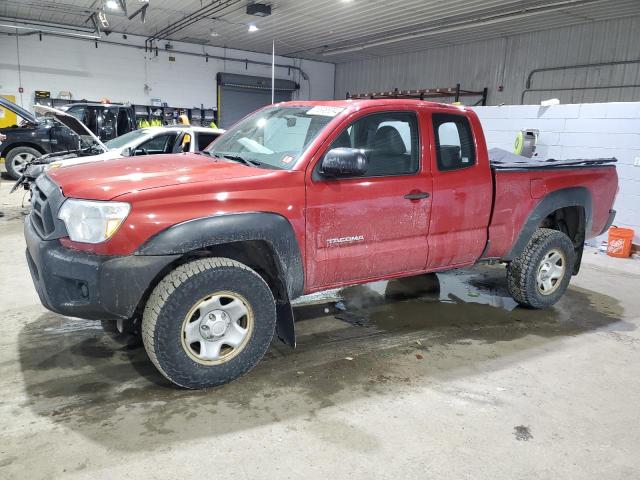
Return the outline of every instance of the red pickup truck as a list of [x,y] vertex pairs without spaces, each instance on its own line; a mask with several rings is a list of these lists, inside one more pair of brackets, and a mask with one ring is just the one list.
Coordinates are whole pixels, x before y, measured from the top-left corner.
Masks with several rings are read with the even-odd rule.
[[565,291],[572,275],[578,272],[585,239],[603,233],[613,221],[617,179],[614,159],[549,161],[530,160],[498,152],[488,152],[479,119],[471,109],[414,100],[324,101],[320,102],[288,102],[267,107],[246,117],[213,143],[204,153],[154,156],[53,169],[39,178],[32,190],[32,211],[25,222],[28,264],[43,306],[55,312],[75,317],[140,325],[144,346],[159,371],[174,384],[191,389],[227,383],[253,368],[267,350],[275,332],[286,343],[295,346],[294,319],[290,301],[304,294],[342,286],[463,267],[483,261],[505,262],[508,288],[519,304],[536,309],[553,305]]

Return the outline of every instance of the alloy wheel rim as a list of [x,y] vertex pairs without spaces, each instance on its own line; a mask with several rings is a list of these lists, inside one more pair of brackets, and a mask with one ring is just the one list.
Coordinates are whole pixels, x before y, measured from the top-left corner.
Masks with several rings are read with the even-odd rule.
[[564,277],[566,268],[566,259],[563,253],[556,249],[552,249],[544,256],[539,265],[537,275],[536,282],[539,293],[543,295],[550,295],[558,289]]
[[28,153],[21,153],[14,156],[12,161],[13,167],[16,172],[20,172],[23,170],[25,162],[29,162],[35,159],[35,155]]
[[182,346],[191,359],[203,365],[212,365],[226,363],[240,353],[246,345],[252,334],[254,326],[254,315],[249,303],[244,297],[234,292],[220,291],[208,295],[197,302],[190,310],[183,320],[181,335]]

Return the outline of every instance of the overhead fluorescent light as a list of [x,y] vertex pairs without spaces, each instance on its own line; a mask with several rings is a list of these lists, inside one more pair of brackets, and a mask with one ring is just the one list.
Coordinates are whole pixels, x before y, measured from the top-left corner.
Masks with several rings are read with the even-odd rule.
[[103,12],[99,12],[98,15],[98,19],[102,28],[105,29],[109,28],[109,23],[106,14]]
[[248,32],[255,32],[259,30],[259,29],[254,23],[250,23],[248,27]]
[[104,0],[103,5],[103,10],[108,11],[111,13],[118,15],[127,15],[126,0]]

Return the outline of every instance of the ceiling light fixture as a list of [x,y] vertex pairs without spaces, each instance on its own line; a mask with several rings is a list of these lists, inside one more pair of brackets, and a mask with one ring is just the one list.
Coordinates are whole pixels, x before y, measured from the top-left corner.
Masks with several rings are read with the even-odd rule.
[[127,11],[126,0],[103,0],[103,6],[102,10],[107,11],[111,14],[118,15],[127,16]]
[[255,3],[247,5],[246,10],[247,15],[253,15],[261,17],[265,17],[271,15],[271,6],[267,4]]
[[103,12],[98,12],[98,19],[103,29],[105,29],[109,28],[109,23],[106,14]]
[[259,29],[254,23],[250,23],[248,27],[248,32],[255,32],[259,30]]

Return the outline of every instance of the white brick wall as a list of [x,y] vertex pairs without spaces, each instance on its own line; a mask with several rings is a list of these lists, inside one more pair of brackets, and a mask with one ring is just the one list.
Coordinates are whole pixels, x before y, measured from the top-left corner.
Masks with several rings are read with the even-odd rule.
[[512,150],[515,137],[518,131],[525,128],[534,128],[540,131],[537,153],[541,158],[589,158],[614,157],[618,159],[617,168],[620,190],[614,207],[617,211],[615,225],[632,227],[635,231],[634,243],[640,243],[640,166],[634,166],[634,160],[640,157],[640,102],[626,103],[573,104],[545,107],[533,105],[509,106],[473,107],[481,120],[489,148],[496,147]]

